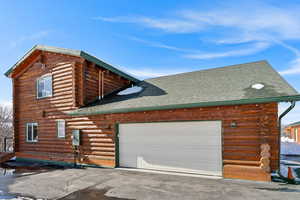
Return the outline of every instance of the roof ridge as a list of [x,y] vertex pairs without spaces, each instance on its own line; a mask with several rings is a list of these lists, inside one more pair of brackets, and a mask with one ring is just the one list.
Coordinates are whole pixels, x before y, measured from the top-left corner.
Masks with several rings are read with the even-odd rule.
[[81,50],[69,48],[66,48],[53,46],[40,44],[38,44],[33,47],[35,48],[39,48],[41,49],[46,48],[44,49],[48,48],[59,49],[61,50],[72,51],[80,52],[79,53],[83,51]]
[[157,79],[168,77],[180,75],[192,73],[199,72],[207,71],[211,71],[220,69],[229,68],[231,67],[232,68],[237,66],[250,64],[259,63],[265,63],[269,65],[270,66],[268,61],[266,60],[259,60],[257,61],[249,62],[245,63],[237,64],[228,65],[220,67],[215,67],[207,69],[198,70],[186,72],[173,74],[167,75],[151,78],[145,79],[144,81],[152,80]]
[[140,82],[141,81],[137,78],[128,73],[117,68],[110,64],[105,61],[102,60],[97,57],[82,50],[73,49],[50,46],[38,44],[36,45],[35,45],[20,58],[17,62],[17,63],[12,66],[5,74],[8,77],[14,69],[18,67],[20,63],[21,63],[30,55],[36,50],[46,51],[48,52],[59,53],[72,56],[81,57],[102,67],[115,73],[124,78],[136,83]]

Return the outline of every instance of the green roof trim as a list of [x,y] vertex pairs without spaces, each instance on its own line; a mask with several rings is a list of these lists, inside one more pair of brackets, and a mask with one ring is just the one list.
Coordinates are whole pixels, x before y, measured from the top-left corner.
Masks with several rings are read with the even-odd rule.
[[225,101],[207,102],[203,102],[187,104],[177,104],[173,105],[155,106],[148,107],[132,108],[127,108],[115,109],[103,111],[99,110],[93,111],[75,111],[67,112],[68,115],[75,116],[82,115],[80,116],[89,115],[109,114],[122,113],[136,112],[145,111],[163,110],[174,109],[178,109],[191,108],[200,107],[221,106],[233,105],[252,104],[262,103],[279,102],[285,102],[296,101],[300,101],[300,95],[296,95],[292,96],[274,97],[267,98],[245,99],[237,100]]
[[300,121],[296,122],[295,122],[288,125],[285,127],[292,127],[300,125]]
[[119,75],[120,76],[125,78],[135,83],[141,82],[138,79],[126,73],[121,71],[109,64],[83,51],[79,50],[68,49],[55,47],[40,45],[36,45],[31,49],[14,65],[5,73],[5,74],[8,78],[13,71],[15,69],[29,56],[36,50],[46,51],[48,52],[59,53],[74,56],[81,57],[102,67]]
[[28,51],[19,61],[6,71],[4,75],[8,77],[9,77],[9,76],[16,67],[22,62],[36,49],[37,45],[36,45]]

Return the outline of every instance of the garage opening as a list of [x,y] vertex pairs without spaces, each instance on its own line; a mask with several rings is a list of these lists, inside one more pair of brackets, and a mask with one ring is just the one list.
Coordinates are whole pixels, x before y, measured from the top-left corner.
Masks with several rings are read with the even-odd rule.
[[148,123],[141,123],[119,124],[119,167],[134,168],[168,171],[173,172],[191,173],[209,175],[222,176],[222,128],[221,121],[191,121],[187,122],[170,122]]

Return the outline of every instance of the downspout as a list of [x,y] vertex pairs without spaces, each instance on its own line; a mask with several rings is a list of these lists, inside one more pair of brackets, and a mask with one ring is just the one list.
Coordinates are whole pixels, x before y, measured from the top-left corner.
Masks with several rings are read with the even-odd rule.
[[101,72],[101,82],[102,80],[101,85],[101,99],[105,98],[104,97],[104,74],[105,76],[103,69]]
[[279,116],[278,126],[279,128],[278,145],[279,150],[278,167],[278,174],[281,178],[286,179],[288,179],[282,175],[281,172],[281,164],[280,160],[282,159],[280,159],[281,153],[281,122],[283,117],[287,114],[295,107],[296,103],[295,101],[291,101],[290,103],[292,104]]
[[98,85],[98,91],[99,89],[98,95],[98,99],[100,100],[104,98],[104,70],[100,69],[98,72],[98,80],[99,78]]

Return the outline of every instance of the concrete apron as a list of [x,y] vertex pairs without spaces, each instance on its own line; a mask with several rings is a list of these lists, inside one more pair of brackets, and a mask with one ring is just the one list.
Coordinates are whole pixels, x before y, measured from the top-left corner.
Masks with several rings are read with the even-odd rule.
[[211,175],[207,175],[197,174],[190,173],[174,172],[165,171],[155,170],[146,169],[130,168],[119,167],[114,169],[118,170],[131,171],[139,172],[152,173],[168,175],[184,176],[187,177],[194,177],[210,179],[223,179],[223,177]]

